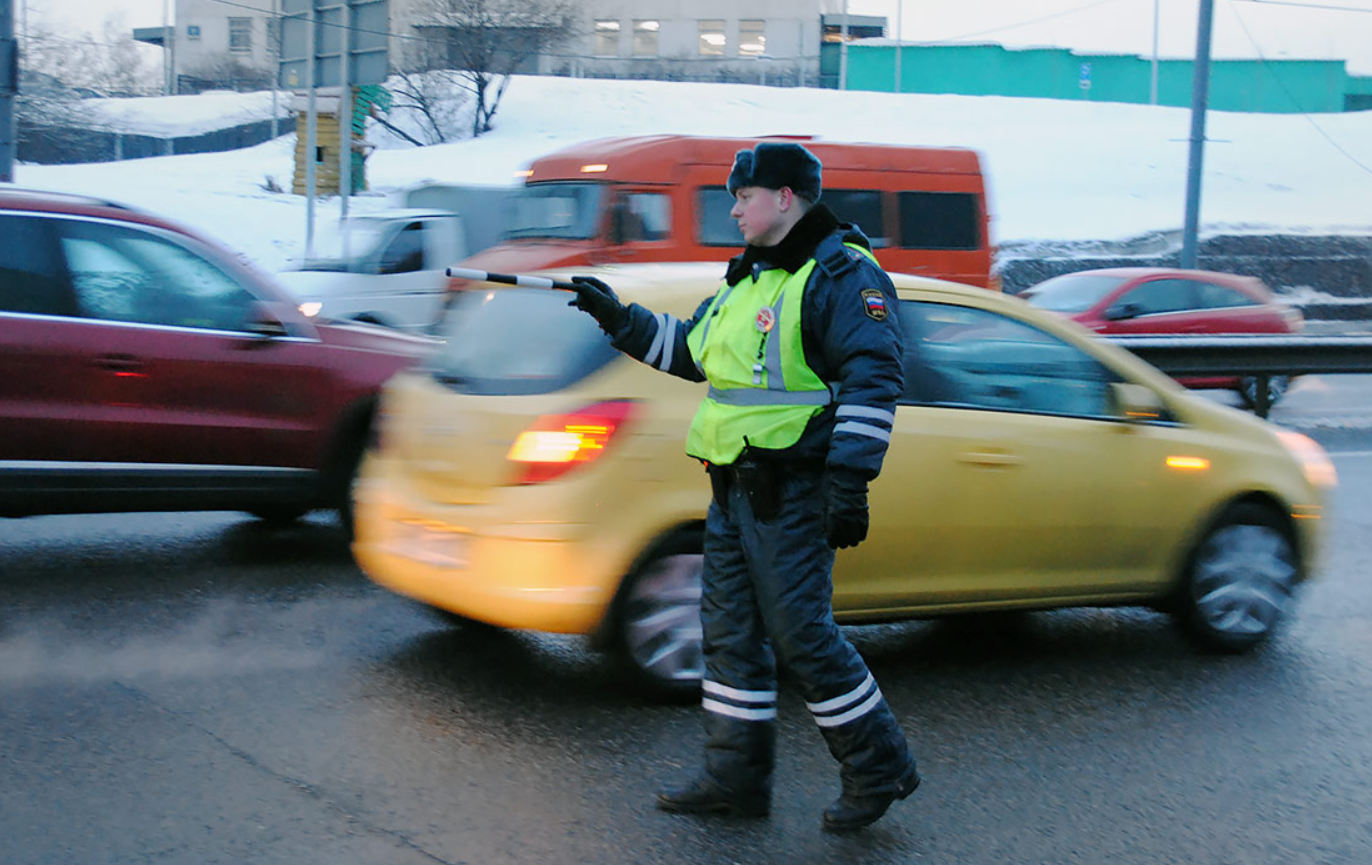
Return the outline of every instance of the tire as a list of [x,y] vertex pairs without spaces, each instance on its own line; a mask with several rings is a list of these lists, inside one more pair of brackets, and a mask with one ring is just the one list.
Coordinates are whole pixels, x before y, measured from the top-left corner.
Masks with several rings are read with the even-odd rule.
[[1173,603],[1174,615],[1187,633],[1205,648],[1231,653],[1245,652],[1269,640],[1294,605],[1294,590],[1301,571],[1288,529],[1274,510],[1251,502],[1232,506],[1209,531],[1192,554]]
[[660,696],[686,698],[698,693],[704,668],[700,617],[702,554],[699,539],[682,538],[663,545],[627,580],[618,599],[614,627],[615,651],[634,683]]
[[[1257,377],[1245,377],[1240,380],[1237,390],[1245,406],[1250,409],[1257,409],[1258,381]],[[1284,395],[1290,384],[1290,376],[1278,375],[1268,377],[1268,407],[1275,406]]]
[[367,444],[364,436],[359,436],[346,444],[336,469],[333,492],[334,506],[337,512],[340,526],[349,542],[353,541],[355,505],[353,491],[357,475],[367,448]]

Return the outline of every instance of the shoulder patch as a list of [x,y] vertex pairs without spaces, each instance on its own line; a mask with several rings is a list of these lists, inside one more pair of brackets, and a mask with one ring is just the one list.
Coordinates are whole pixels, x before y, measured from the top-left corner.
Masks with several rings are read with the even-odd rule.
[[883,321],[888,317],[888,312],[885,297],[881,289],[869,288],[861,291],[860,296],[866,315],[874,320]]

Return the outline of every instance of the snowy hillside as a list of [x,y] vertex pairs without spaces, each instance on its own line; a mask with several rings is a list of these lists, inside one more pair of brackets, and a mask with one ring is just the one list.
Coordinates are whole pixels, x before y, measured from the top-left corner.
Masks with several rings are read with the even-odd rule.
[[[1024,246],[1038,240],[1122,239],[1181,227],[1190,112],[1174,108],[1031,99],[884,94],[734,85],[520,77],[513,81],[496,118],[497,130],[479,139],[423,148],[385,146],[370,158],[369,174],[374,194],[354,199],[353,209],[376,209],[386,204],[381,193],[425,179],[503,185],[533,158],[576,141],[618,135],[673,133],[746,136],[773,133],[809,134],[832,140],[970,147],[983,153],[997,240]],[[1372,112],[1331,115],[1210,114],[1202,220],[1205,232],[1292,232],[1372,234]],[[267,177],[289,186],[293,138],[288,136],[257,147],[229,153],[167,157],[94,165],[17,167],[18,184],[106,196],[162,213],[208,231],[268,270],[280,269],[303,252],[305,207],[302,197],[265,190]],[[200,118],[200,113],[177,107],[175,100],[146,100],[142,122],[174,131],[178,116]],[[337,202],[325,201],[315,208],[321,222],[336,218]],[[261,104],[262,94],[241,97]]]

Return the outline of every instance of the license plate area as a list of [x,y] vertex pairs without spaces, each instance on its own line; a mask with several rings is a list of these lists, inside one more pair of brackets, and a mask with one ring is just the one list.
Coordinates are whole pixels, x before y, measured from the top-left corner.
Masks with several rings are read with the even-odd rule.
[[388,531],[388,536],[383,545],[386,550],[392,554],[433,566],[452,569],[466,568],[469,563],[471,537],[469,532],[464,529],[433,521],[416,519],[398,519],[392,521]]

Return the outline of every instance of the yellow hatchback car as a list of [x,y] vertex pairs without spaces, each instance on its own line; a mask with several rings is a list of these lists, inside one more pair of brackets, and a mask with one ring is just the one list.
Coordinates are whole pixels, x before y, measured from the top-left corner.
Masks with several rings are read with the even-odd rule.
[[[980,611],[1147,604],[1173,613],[1191,634],[1212,647],[1238,652],[1267,640],[1291,606],[1294,589],[1312,573],[1334,466],[1313,440],[1189,393],[1158,371],[1072,322],[987,290],[898,274],[899,320],[906,336],[906,386],[882,474],[870,488],[871,526],[867,542],[837,555],[833,607],[840,622],[867,623]],[[505,287],[458,294],[438,328],[445,345],[427,364],[393,377],[383,397],[378,449],[365,462],[356,489],[356,559],[374,582],[465,618],[510,628],[593,635],[598,647],[615,650],[644,683],[690,689],[702,675],[699,612],[703,525],[711,490],[703,466],[683,453],[684,436],[705,387],[668,376],[616,353],[591,318],[567,306],[567,292]],[[655,264],[592,269],[625,299],[685,318],[717,288],[719,264]]]

